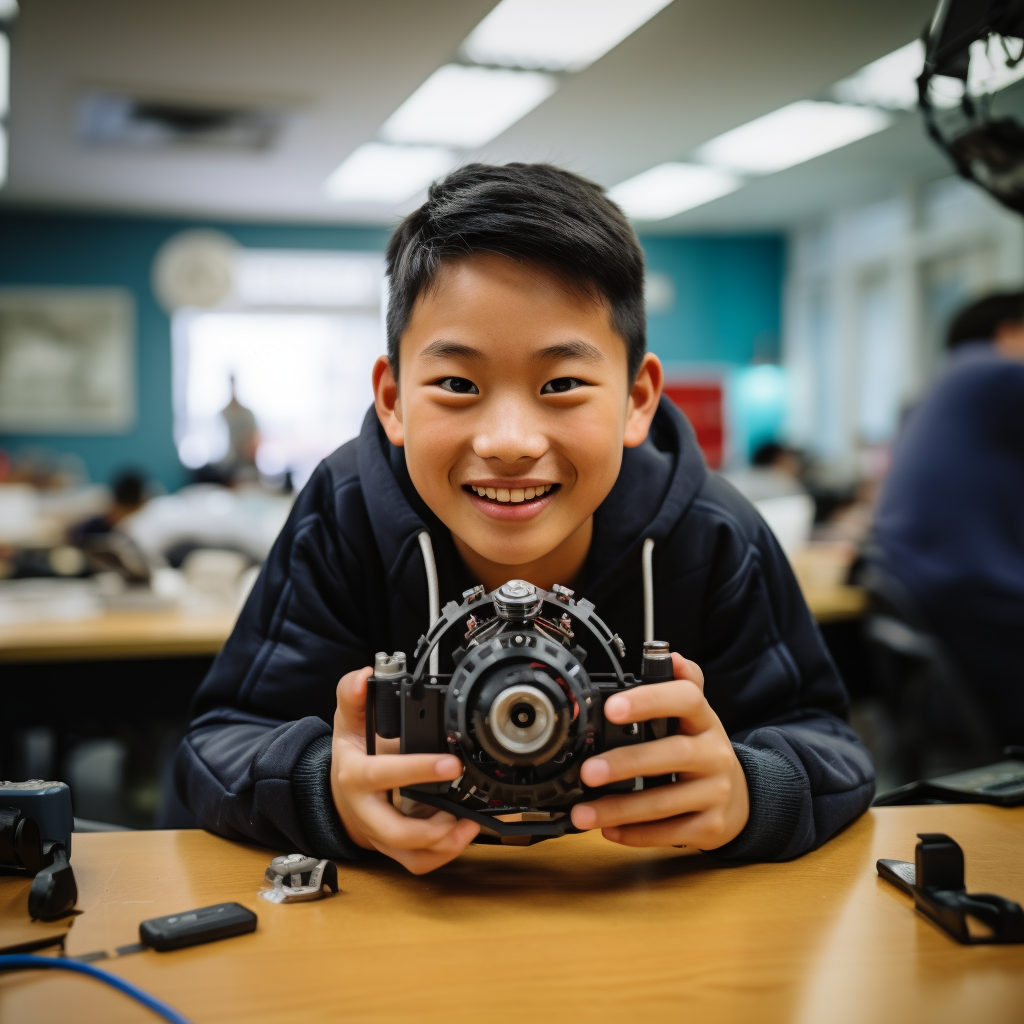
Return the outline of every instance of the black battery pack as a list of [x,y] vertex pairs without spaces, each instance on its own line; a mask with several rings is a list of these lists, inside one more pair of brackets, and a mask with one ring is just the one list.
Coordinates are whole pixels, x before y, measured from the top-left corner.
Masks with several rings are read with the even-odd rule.
[[256,931],[257,917],[255,913],[233,901],[146,920],[139,925],[140,940],[144,945],[159,951],[169,951]]

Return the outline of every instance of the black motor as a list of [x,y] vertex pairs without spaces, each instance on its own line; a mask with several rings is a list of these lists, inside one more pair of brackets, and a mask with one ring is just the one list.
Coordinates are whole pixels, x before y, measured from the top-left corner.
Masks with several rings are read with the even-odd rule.
[[[453,753],[465,764],[464,775],[456,781],[407,787],[400,792],[404,797],[479,821],[482,827],[479,841],[525,844],[575,831],[568,814],[575,803],[609,792],[628,792],[645,785],[644,780],[628,780],[592,791],[579,778],[582,761],[600,751],[666,735],[665,720],[622,726],[606,721],[602,705],[614,693],[639,684],[673,678],[669,644],[657,641],[645,642],[640,680],[621,670],[626,647],[595,613],[592,602],[574,599],[572,590],[557,585],[549,592],[513,579],[488,595],[481,586],[466,592],[461,603],[450,602],[417,647],[415,670],[408,672],[405,653],[378,654],[367,695],[367,750],[374,752],[376,736],[401,739],[401,753]],[[578,635],[598,646],[611,671],[588,674],[583,666],[588,654]],[[442,643],[455,639],[452,673],[431,672]],[[646,780],[647,785],[663,783],[662,778]]]

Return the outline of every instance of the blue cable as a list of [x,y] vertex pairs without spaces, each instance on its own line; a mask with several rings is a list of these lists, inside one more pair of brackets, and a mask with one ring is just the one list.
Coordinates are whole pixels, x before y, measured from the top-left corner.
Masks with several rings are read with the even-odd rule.
[[32,969],[60,969],[80,973],[101,981],[124,993],[172,1024],[191,1024],[188,1020],[172,1007],[146,992],[142,989],[118,976],[99,969],[89,964],[61,958],[54,958],[22,954],[0,955],[0,972],[6,971]]

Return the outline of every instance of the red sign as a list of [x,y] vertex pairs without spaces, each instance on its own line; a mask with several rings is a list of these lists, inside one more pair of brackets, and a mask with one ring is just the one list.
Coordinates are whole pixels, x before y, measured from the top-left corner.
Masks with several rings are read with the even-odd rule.
[[677,382],[665,383],[664,393],[686,416],[695,430],[698,443],[710,468],[719,469],[722,465],[724,445],[724,423],[723,388],[720,382]]

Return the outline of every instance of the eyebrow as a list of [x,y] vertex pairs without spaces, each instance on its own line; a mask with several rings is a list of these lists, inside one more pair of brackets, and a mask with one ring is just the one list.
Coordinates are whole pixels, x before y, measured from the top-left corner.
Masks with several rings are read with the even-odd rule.
[[484,354],[470,345],[454,341],[441,339],[433,342],[426,346],[420,356],[430,358],[457,357],[480,359]]
[[[597,346],[582,340],[572,340],[545,347],[532,355],[535,361],[574,358],[592,362],[603,361],[604,357]],[[432,342],[423,349],[421,356],[428,358],[458,357],[472,359],[484,359],[484,353],[470,345],[452,340],[440,339]]]
[[573,340],[549,346],[535,353],[533,358],[537,361],[552,359],[576,358],[591,362],[599,362],[604,360],[604,356],[598,347],[588,342],[581,340]]

